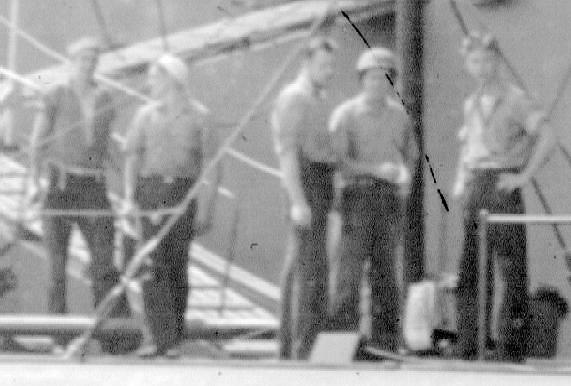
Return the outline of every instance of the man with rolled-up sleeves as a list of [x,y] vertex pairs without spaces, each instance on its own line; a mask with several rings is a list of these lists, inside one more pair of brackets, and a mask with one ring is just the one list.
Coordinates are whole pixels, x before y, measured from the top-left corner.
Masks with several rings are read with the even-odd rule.
[[[175,56],[166,54],[150,66],[148,78],[152,95],[156,100],[148,103],[139,109],[127,134],[126,147],[126,192],[127,206],[131,208],[139,207],[144,210],[156,210],[178,208],[194,185],[216,150],[217,137],[210,124],[212,120],[208,109],[190,95],[188,88],[189,76],[186,62]],[[145,359],[160,356],[171,358],[181,355],[179,345],[183,341],[185,328],[185,316],[190,288],[188,278],[189,248],[193,237],[206,231],[211,225],[220,175],[220,163],[213,168],[209,183],[204,185],[202,200],[193,199],[188,206],[181,208],[180,216],[149,256],[148,276],[143,283],[143,297],[145,311],[151,334],[150,339],[137,353]],[[158,214],[142,217],[143,238],[147,240],[155,236],[165,225],[170,215]]]
[[398,350],[399,334],[398,328],[399,302],[398,288],[395,273],[395,251],[402,214],[403,201],[406,197],[410,180],[410,166],[416,155],[409,118],[400,101],[395,97],[391,82],[395,82],[396,72],[395,58],[390,50],[383,48],[373,48],[364,52],[356,63],[361,86],[361,92],[338,106],[332,114],[330,127],[342,181],[340,208],[342,219],[342,230],[330,329],[336,330],[359,331],[359,307],[361,280],[365,262],[370,259],[369,281],[371,288],[370,304],[372,343],[383,349],[393,351]]
[[[68,53],[71,59],[68,78],[51,86],[43,96],[40,111],[36,120],[31,142],[31,172],[34,191],[41,191],[39,182],[41,173],[47,174],[48,186],[43,205],[44,209],[64,212],[68,210],[79,211],[84,209],[111,210],[107,195],[105,179],[105,163],[109,156],[109,143],[115,111],[114,101],[109,91],[95,80],[94,76],[101,49],[99,42],[95,38],[85,37],[68,46]],[[114,224],[112,216],[99,216],[63,215],[42,215],[43,235],[51,267],[50,287],[48,295],[48,310],[52,313],[67,313],[66,298],[67,294],[66,273],[69,241],[73,224],[77,224],[87,243],[91,259],[89,272],[91,277],[94,304],[96,307],[119,281],[119,273],[113,262],[114,248]],[[125,342],[126,346],[121,343],[119,336],[99,340],[105,351],[116,352],[138,344]],[[123,295],[120,301],[110,315],[116,317],[130,315],[126,299]],[[58,339],[58,344],[64,344],[65,340]]]
[[333,198],[334,157],[327,126],[329,111],[326,94],[326,89],[333,74],[333,54],[336,44],[327,38],[321,37],[312,40],[305,49],[302,66],[296,79],[282,90],[275,103],[272,118],[275,146],[283,176],[282,183],[286,193],[290,231],[282,283],[281,296],[280,359],[307,359],[317,334],[325,327],[327,305],[327,288],[328,268],[326,252],[327,221]]

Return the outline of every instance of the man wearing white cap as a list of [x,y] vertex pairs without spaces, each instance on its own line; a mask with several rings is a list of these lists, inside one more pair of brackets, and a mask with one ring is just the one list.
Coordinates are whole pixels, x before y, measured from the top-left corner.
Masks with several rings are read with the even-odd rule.
[[[110,210],[110,205],[106,193],[104,166],[109,156],[108,146],[115,112],[113,100],[110,93],[95,81],[94,74],[98,61],[100,50],[99,41],[88,37],[77,40],[67,48],[70,59],[69,77],[51,87],[45,92],[39,114],[36,120],[31,143],[31,173],[35,191],[39,191],[39,178],[43,171],[47,174],[48,188],[43,208],[57,211],[91,209]],[[66,269],[68,244],[73,224],[77,224],[87,243],[91,257],[90,270],[94,302],[95,307],[119,281],[119,273],[113,264],[114,226],[112,217],[60,216],[43,216],[43,234],[51,266],[51,283],[48,308],[51,313],[67,313],[66,296]],[[111,312],[111,316],[128,316],[129,312],[125,296]],[[119,348],[119,337],[100,340],[103,350],[113,352]],[[58,340],[63,345],[64,340]]]
[[364,52],[356,63],[362,91],[336,108],[331,117],[330,127],[343,186],[340,199],[342,222],[341,248],[337,269],[331,328],[335,330],[359,330],[359,292],[365,259],[370,258],[369,282],[371,286],[371,298],[372,342],[383,349],[395,351],[398,347],[398,326],[399,298],[394,265],[394,256],[401,213],[402,201],[407,193],[410,180],[409,169],[415,156],[410,121],[402,104],[395,98],[392,84],[396,76],[396,64],[392,52],[384,48],[373,48]]
[[[181,59],[166,53],[150,67],[148,78],[152,96],[156,101],[142,106],[136,114],[127,135],[126,148],[126,190],[127,206],[133,208],[137,205],[146,210],[172,208],[178,206],[196,182],[204,166],[215,153],[217,140],[212,128],[208,109],[189,95],[188,85],[189,77],[187,66]],[[175,224],[150,255],[149,278],[143,282],[143,300],[152,340],[140,350],[139,355],[146,358],[159,356],[174,357],[179,355],[178,346],[184,337],[185,317],[189,292],[188,274],[189,246],[193,236],[208,230],[212,222],[216,195],[221,171],[216,167],[204,189],[203,200],[193,200]],[[148,239],[154,237],[167,220],[166,216],[143,217],[143,238]]]

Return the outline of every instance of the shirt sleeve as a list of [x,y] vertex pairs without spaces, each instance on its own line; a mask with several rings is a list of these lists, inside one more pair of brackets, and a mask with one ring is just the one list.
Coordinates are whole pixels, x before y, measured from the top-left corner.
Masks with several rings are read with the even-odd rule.
[[542,123],[547,119],[545,112],[541,109],[539,105],[528,96],[522,93],[522,95],[518,96],[514,105],[514,118],[521,126],[526,133],[530,135],[535,135],[540,128]]
[[216,121],[213,115],[209,110],[205,110],[203,114],[203,120],[200,141],[201,139],[202,153],[205,160],[211,160],[216,154],[220,145],[219,130],[216,125]]
[[337,159],[341,161],[345,159],[349,156],[350,142],[350,115],[346,105],[341,105],[336,108],[331,115],[329,123],[329,132],[330,132],[333,149]]
[[145,131],[145,121],[147,117],[147,111],[145,107],[143,107],[138,110],[133,119],[128,129],[125,141],[124,150],[127,155],[140,155],[144,152],[145,148],[144,137],[145,139],[144,129]]
[[305,105],[302,97],[293,93],[281,94],[276,103],[272,119],[274,139],[274,143],[277,154],[281,154],[293,151],[296,151],[299,133],[305,112]]

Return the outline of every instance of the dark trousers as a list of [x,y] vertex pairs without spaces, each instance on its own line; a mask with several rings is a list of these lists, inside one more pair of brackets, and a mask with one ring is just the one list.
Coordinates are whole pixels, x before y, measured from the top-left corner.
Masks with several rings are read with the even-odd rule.
[[327,313],[327,287],[328,269],[326,249],[327,221],[333,198],[333,170],[331,166],[321,163],[302,162],[301,175],[305,195],[311,210],[311,226],[302,228],[291,224],[281,288],[280,359],[308,359],[314,340],[325,325]]
[[[190,287],[188,278],[189,248],[192,237],[192,226],[197,204],[193,201],[168,233],[158,244],[157,248],[149,255],[150,261],[148,278],[143,282],[143,295],[145,311],[152,336],[159,352],[164,351],[180,342],[184,338],[185,318]],[[191,179],[176,179],[171,183],[166,183],[160,178],[140,178],[135,198],[142,209],[156,209],[173,207],[180,203],[194,183]],[[165,216],[157,222],[148,217],[143,218],[143,236],[146,241],[155,236],[170,216]]]
[[[46,248],[51,264],[51,279],[49,292],[48,309],[51,313],[67,313],[66,298],[66,268],[68,256],[68,246],[73,224],[77,224],[87,243],[91,258],[89,270],[93,294],[93,302],[96,307],[111,289],[119,282],[119,273],[113,264],[114,244],[114,226],[112,217],[56,216],[43,216],[43,231]],[[57,170],[51,170],[49,190],[44,203],[45,209],[68,210],[95,209],[109,210],[110,206],[106,194],[105,183],[94,178],[68,174],[66,179],[65,188],[61,188],[58,183],[60,179]],[[125,295],[111,312],[112,317],[126,317],[130,314]],[[112,346],[107,348],[112,351]],[[112,341],[107,344],[112,345]]]
[[[528,324],[528,285],[526,247],[526,230],[524,225],[513,225],[495,224],[489,226],[487,234],[488,250],[487,282],[486,325],[486,333],[489,341],[491,336],[491,317],[493,306],[493,264],[497,262],[504,289],[498,323],[498,358],[504,360],[520,360],[524,358],[527,344]],[[521,193],[518,189],[510,194],[503,193],[495,189],[499,174],[507,170],[496,171],[478,171],[469,187],[464,219],[465,239],[459,270],[458,297],[458,333],[460,354],[465,359],[474,359],[477,353],[478,315],[479,309],[478,305],[479,213],[482,209],[487,209],[490,213],[519,214],[524,213],[524,205]]]
[[341,248],[336,274],[335,297],[333,302],[330,328],[336,330],[359,331],[360,309],[359,305],[363,271],[366,260],[370,260],[369,281],[371,289],[370,303],[371,327],[371,337],[373,342],[384,349],[395,351],[398,347],[398,336],[399,296],[395,271],[395,250],[397,242],[400,203],[396,186],[391,183],[375,179],[365,179],[344,189],[341,203],[342,221]]

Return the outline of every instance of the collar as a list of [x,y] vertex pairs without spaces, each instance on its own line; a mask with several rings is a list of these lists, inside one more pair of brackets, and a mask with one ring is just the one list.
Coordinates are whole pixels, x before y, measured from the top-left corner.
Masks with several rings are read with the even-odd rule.
[[302,72],[298,77],[295,82],[299,88],[309,95],[314,98],[321,99],[325,99],[327,94],[325,88],[321,87],[317,87],[311,80],[306,73]]

